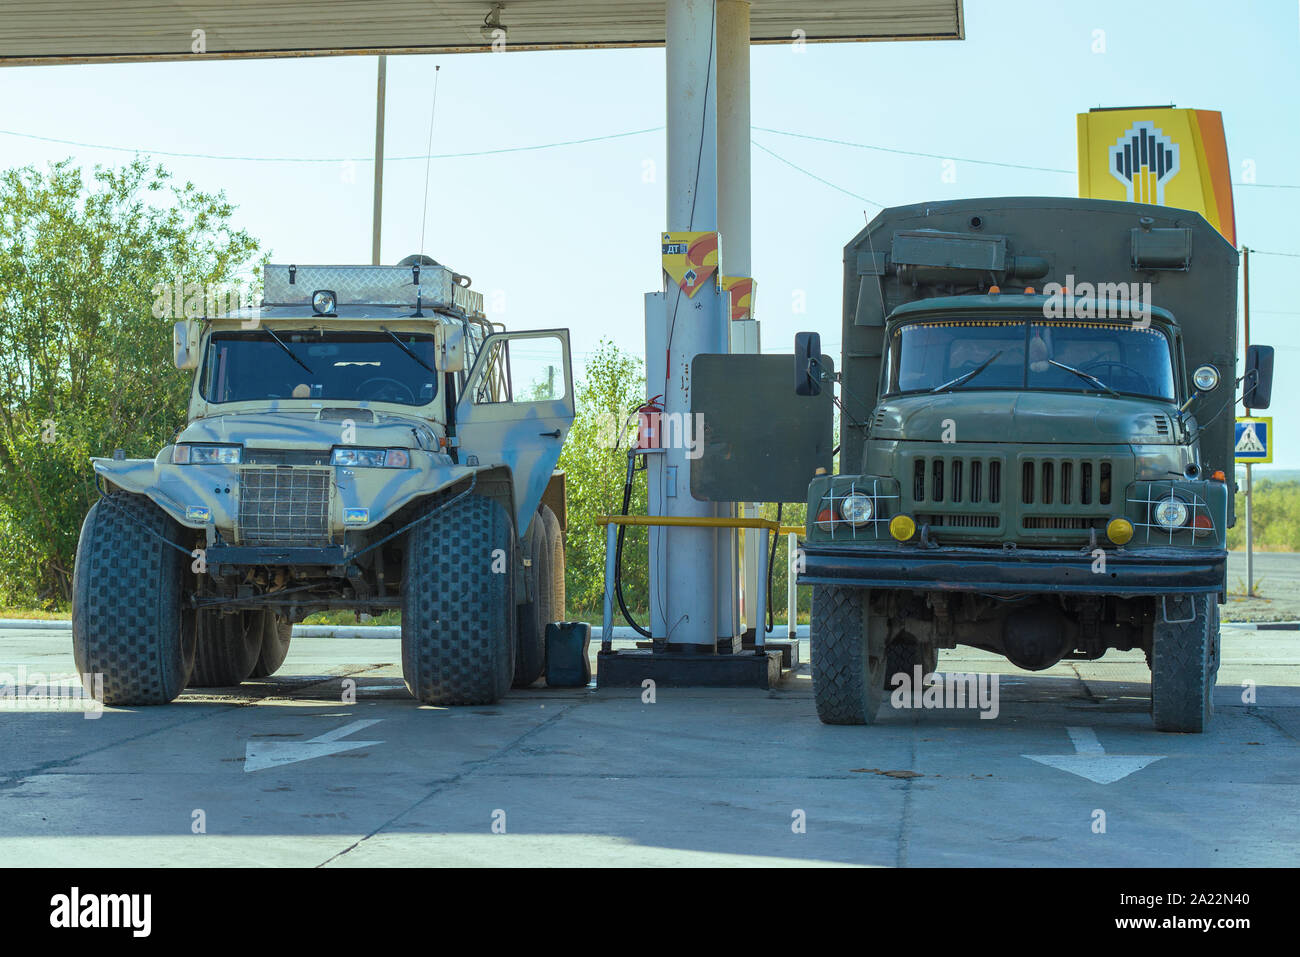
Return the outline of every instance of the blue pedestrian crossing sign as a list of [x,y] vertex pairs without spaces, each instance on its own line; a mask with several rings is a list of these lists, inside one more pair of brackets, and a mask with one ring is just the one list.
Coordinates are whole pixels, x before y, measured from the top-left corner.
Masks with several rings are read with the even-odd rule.
[[1272,417],[1246,417],[1236,419],[1234,450],[1235,461],[1239,463],[1271,463],[1273,450],[1272,437]]

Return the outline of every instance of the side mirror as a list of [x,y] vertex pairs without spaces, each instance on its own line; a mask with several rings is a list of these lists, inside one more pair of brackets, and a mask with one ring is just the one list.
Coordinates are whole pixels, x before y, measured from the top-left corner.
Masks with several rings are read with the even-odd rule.
[[821,355],[820,334],[812,332],[799,332],[795,338],[795,394],[802,396],[817,396],[822,392],[820,359]]
[[202,327],[201,323],[193,320],[185,320],[174,323],[173,329],[173,359],[175,367],[180,370],[190,370],[198,368]]
[[438,325],[435,330],[435,366],[440,372],[447,373],[463,371],[465,367],[464,328],[458,323],[453,325],[443,324]]
[[1266,409],[1270,406],[1274,359],[1274,348],[1266,345],[1252,345],[1247,348],[1243,395],[1243,405],[1248,409]]

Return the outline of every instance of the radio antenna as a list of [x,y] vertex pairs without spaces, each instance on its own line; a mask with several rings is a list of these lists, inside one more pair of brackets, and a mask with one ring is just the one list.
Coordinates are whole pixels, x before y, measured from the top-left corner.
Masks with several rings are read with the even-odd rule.
[[433,91],[426,156],[426,169],[424,189],[424,200],[422,204],[422,213],[420,247],[419,246],[421,256],[425,255],[425,226],[427,219],[427,207],[428,189],[432,156],[431,150],[436,110],[440,65],[435,65],[435,81]]

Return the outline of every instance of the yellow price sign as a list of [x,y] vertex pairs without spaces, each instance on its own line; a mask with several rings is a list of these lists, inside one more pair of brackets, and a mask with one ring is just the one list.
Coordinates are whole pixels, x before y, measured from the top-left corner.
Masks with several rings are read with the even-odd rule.
[[715,232],[664,232],[662,236],[662,262],[664,271],[677,286],[691,298],[718,272],[719,256],[719,234]]

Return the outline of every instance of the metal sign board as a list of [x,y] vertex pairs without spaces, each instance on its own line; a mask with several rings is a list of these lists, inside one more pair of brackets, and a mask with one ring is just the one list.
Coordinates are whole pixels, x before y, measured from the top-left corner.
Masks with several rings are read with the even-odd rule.
[[[690,461],[691,494],[696,500],[726,502],[803,502],[806,498],[808,485],[818,468],[832,469],[833,431],[832,393],[829,385],[819,396],[797,396],[792,384],[793,355],[734,355],[700,354],[692,361],[691,410],[696,417],[697,457]],[[830,374],[835,373],[832,357],[822,355],[823,368]]]

